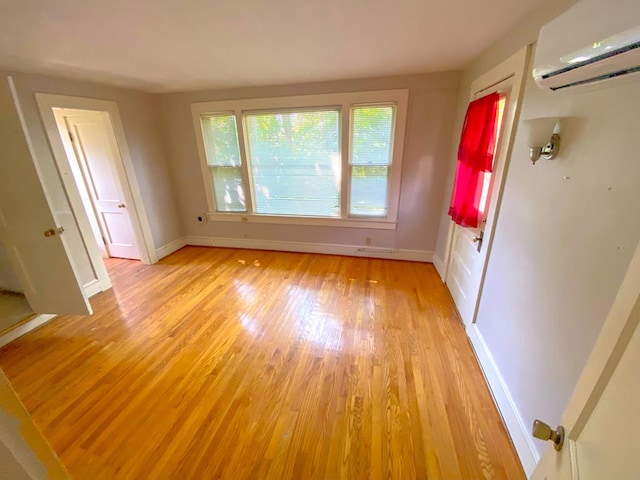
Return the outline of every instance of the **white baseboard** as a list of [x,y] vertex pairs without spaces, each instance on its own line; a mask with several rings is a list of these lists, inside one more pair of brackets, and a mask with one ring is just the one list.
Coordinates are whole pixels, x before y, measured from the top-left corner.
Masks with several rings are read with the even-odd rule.
[[156,248],[156,253],[159,260],[171,254],[180,249],[186,245],[185,241],[185,237],[181,237],[177,239],[157,249]]
[[6,345],[21,336],[41,326],[57,316],[55,315],[45,314],[41,314],[18,326],[0,336],[0,347]]
[[446,282],[445,275],[445,266],[443,261],[438,255],[434,253],[433,258],[433,264],[441,279],[444,284]]
[[418,250],[397,250],[381,248],[356,246],[352,245],[326,244],[299,242],[278,241],[251,239],[244,239],[217,237],[195,236],[188,236],[183,239],[186,245],[250,249],[295,252],[328,254],[387,259],[405,260],[428,263],[433,262],[433,252]]
[[530,478],[540,458],[539,454],[534,444],[529,430],[525,425],[505,382],[499,371],[491,353],[475,323],[467,327],[467,332],[496,404],[510,435],[527,477]]
[[94,280],[84,285],[83,288],[85,295],[89,298],[98,293],[102,292],[104,289],[102,283],[97,279]]

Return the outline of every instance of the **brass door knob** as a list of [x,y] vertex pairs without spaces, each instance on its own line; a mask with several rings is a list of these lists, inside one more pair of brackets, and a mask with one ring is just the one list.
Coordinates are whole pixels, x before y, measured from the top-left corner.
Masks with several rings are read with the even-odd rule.
[[65,231],[64,227],[60,226],[61,227],[56,227],[56,229],[51,228],[44,231],[44,236],[46,237],[50,237],[54,236],[58,233],[61,234]]
[[560,451],[562,448],[565,436],[565,430],[563,426],[557,426],[555,430],[552,430],[548,424],[537,419],[535,419],[532,428],[532,434],[534,437],[544,441],[553,441],[555,450]]
[[482,240],[482,237],[480,236],[474,236],[472,239],[473,243],[476,243]]

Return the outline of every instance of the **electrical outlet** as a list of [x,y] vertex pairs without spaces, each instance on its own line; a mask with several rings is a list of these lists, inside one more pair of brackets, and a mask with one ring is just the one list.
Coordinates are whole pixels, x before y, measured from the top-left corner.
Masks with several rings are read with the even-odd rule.
[[197,223],[204,224],[208,222],[208,216],[206,213],[202,212],[202,213],[197,214],[196,219]]
[[369,246],[371,245],[371,241],[372,241],[371,237],[366,237],[365,239],[365,243],[368,247]]

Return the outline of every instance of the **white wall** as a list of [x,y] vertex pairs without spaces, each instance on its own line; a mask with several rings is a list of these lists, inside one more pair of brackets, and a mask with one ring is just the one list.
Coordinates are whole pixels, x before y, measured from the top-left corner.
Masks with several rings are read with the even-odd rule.
[[[447,174],[452,122],[458,89],[459,72],[441,73],[384,78],[296,85],[168,94],[161,95],[163,127],[184,231],[185,235],[314,243],[364,246],[366,236],[372,239],[371,246],[412,250],[431,251],[435,248],[437,229],[444,191],[444,181]],[[198,224],[195,219],[198,214],[207,211],[207,206],[190,107],[191,102],[372,90],[398,89],[407,88],[410,94],[397,233],[393,231],[352,228],[219,222],[211,222],[205,225]]]

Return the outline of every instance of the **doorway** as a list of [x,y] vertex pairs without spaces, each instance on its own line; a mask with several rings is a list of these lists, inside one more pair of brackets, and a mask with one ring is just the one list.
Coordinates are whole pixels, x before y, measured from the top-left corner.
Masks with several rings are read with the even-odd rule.
[[137,246],[131,218],[124,194],[126,180],[119,151],[108,112],[60,108],[54,108],[54,115],[76,187],[90,224],[91,230],[103,258],[113,257],[140,260],[142,257]]
[[89,258],[100,284],[93,292],[86,292],[88,296],[111,287],[103,259],[112,257],[134,259],[150,264],[156,262],[157,258],[126,140],[117,104],[110,101],[36,93],[36,97],[59,173],[88,253]]
[[474,81],[471,86],[470,102],[494,92],[500,93],[500,99],[497,130],[498,134],[492,172],[485,175],[481,203],[482,220],[478,228],[461,227],[450,221],[444,270],[444,278],[464,325],[468,327],[475,322],[481,292],[493,238],[494,228],[498,214],[515,131],[514,127],[518,118],[524,84],[526,80],[525,72],[528,66],[530,57],[530,47],[525,47],[504,62]]

